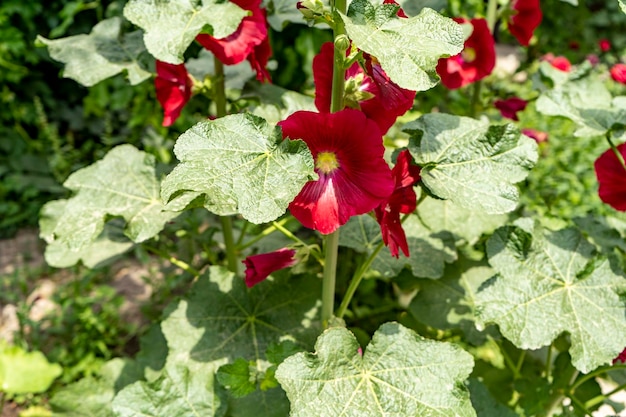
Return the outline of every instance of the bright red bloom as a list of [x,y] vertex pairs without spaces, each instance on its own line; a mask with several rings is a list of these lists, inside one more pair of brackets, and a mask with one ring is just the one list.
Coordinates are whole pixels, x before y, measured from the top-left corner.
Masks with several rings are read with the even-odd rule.
[[[594,166],[599,185],[599,195],[602,201],[607,204],[620,211],[626,211],[626,171],[620,162],[617,156],[611,148],[604,153],[595,161]],[[622,157],[626,157],[626,143],[616,146]]]
[[[398,86],[390,80],[382,68],[368,56],[366,60],[366,71],[358,63],[354,63],[345,73],[345,87],[344,100],[346,107],[360,109],[370,119],[377,123],[382,134],[386,133],[400,115],[406,113],[413,105],[416,92],[404,89]],[[332,41],[322,45],[320,52],[313,60],[313,73],[316,90],[315,101],[317,109],[321,112],[330,112],[331,98],[334,49]]]
[[465,42],[463,51],[459,54],[448,58],[441,58],[438,63],[436,70],[440,77],[443,84],[450,89],[456,89],[482,79],[491,73],[495,65],[496,57],[494,40],[488,28],[486,20],[481,18],[468,20],[461,18],[453,18],[458,23],[465,23],[470,22],[473,27],[473,31],[471,35]]
[[600,41],[599,39],[598,45],[599,47],[602,52],[608,52],[611,48],[611,44],[609,40],[607,39],[601,39]]
[[493,105],[500,111],[503,117],[518,121],[517,112],[522,111],[526,108],[527,102],[524,100],[517,97],[513,97],[503,100],[496,100]]
[[613,360],[613,364],[615,364],[619,362],[624,363],[626,363],[626,348]]
[[626,84],[626,64],[620,63],[616,63],[610,70],[611,77],[616,81],[623,84]]
[[548,133],[541,131],[533,129],[522,129],[522,133],[527,136],[533,139],[538,143],[546,142],[548,139]]
[[512,3],[512,8],[515,12],[511,17],[508,23],[508,28],[511,34],[524,46],[528,46],[535,30],[541,22],[542,18],[542,13],[539,0],[514,0]]
[[157,98],[164,110],[164,118],[162,124],[164,126],[171,126],[179,116],[183,108],[191,97],[193,82],[183,64],[171,64],[156,60],[156,69],[157,75],[155,79],[155,85]]
[[561,71],[566,72],[570,72],[572,67],[570,61],[566,57],[562,56],[555,56],[550,53],[545,55],[543,59],[548,61],[553,67]]
[[265,10],[260,8],[260,0],[230,0],[240,7],[251,12],[251,15],[244,17],[236,31],[225,38],[215,38],[207,34],[200,34],[195,38],[200,44],[210,51],[223,63],[227,65],[235,65],[247,58],[257,73],[257,80],[269,80],[269,75],[266,69],[267,62],[271,53],[271,48],[269,43]]
[[409,255],[409,251],[405,233],[401,225],[400,213],[412,213],[416,208],[416,194],[413,187],[420,178],[420,167],[411,164],[412,159],[408,150],[404,150],[398,156],[396,164],[392,170],[392,175],[395,181],[395,188],[389,199],[378,206],[375,210],[377,220],[380,225],[383,241],[389,248],[392,256],[399,258],[399,248],[407,258]]
[[323,234],[332,233],[348,221],[351,216],[367,213],[389,198],[395,188],[389,167],[383,158],[384,150],[381,134],[376,124],[359,111],[352,109],[345,109],[335,113],[317,113],[305,111],[296,112],[280,123],[285,138],[301,139],[308,145],[315,162],[315,170],[319,176],[318,180],[308,182],[289,206],[291,213],[306,227],[317,230]]
[[249,256],[242,261],[246,266],[245,275],[245,283],[249,288],[264,280],[272,273],[278,270],[293,266],[298,260],[295,258],[296,250],[284,248],[273,252]]

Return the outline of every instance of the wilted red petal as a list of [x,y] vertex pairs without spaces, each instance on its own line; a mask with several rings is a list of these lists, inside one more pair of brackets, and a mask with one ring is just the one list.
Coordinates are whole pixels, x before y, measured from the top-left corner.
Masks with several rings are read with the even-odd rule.
[[[599,195],[602,201],[607,204],[620,211],[626,211],[626,170],[621,164],[617,156],[612,149],[609,149],[596,160],[594,165],[596,174],[599,184]],[[622,156],[626,156],[626,144],[622,144],[616,147]]]
[[249,256],[242,261],[246,266],[245,275],[245,282],[248,287],[251,287],[264,280],[272,273],[278,270],[293,266],[297,261],[295,257],[296,250],[284,248],[273,252]]
[[542,18],[542,13],[539,0],[514,0],[512,4],[512,8],[515,12],[508,23],[509,32],[524,46],[528,46],[535,30],[541,22]]
[[516,97],[512,97],[504,100],[496,100],[493,105],[500,111],[503,117],[518,121],[517,112],[524,110],[526,108],[527,102],[520,98]]
[[184,106],[189,100],[191,96],[193,83],[187,72],[184,64],[171,64],[156,60],[156,69],[157,75],[155,79],[155,84],[157,99],[160,103],[164,111],[164,118],[162,124],[164,126],[170,126],[179,116]]
[[461,18],[453,18],[458,23],[465,23],[470,22],[473,27],[473,31],[471,35],[465,42],[464,49],[460,54],[447,58],[441,58],[438,63],[436,70],[440,77],[443,84],[450,89],[456,89],[482,79],[490,74],[495,66],[496,58],[494,40],[488,28],[486,20],[481,18],[468,20]]
[[611,77],[616,81],[623,84],[626,84],[626,64],[620,63],[616,63],[610,70]]
[[[319,113],[300,111],[293,114],[279,124],[282,128],[284,137],[303,140],[308,146],[314,158],[319,179],[308,182],[289,206],[291,213],[306,227],[317,230],[323,234],[330,234],[348,221],[351,216],[367,213],[389,198],[393,191],[394,184],[389,167],[383,158],[384,149],[380,132],[376,124],[358,110],[346,109],[335,113]],[[335,158],[336,166],[330,169],[324,168],[322,156]]]

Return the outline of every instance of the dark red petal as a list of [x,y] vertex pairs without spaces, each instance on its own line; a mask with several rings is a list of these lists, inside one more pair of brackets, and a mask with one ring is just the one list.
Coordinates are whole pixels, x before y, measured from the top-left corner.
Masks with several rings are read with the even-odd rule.
[[517,112],[521,111],[525,109],[527,105],[526,101],[517,97],[513,97],[503,100],[496,100],[493,105],[501,112],[502,116],[516,121],[518,120]]
[[191,96],[192,82],[188,74],[184,64],[170,64],[156,60],[156,66],[157,76],[155,79],[155,84],[157,99],[160,103],[164,111],[164,118],[162,124],[164,126],[171,126],[179,116],[183,108],[189,100]]
[[249,256],[242,261],[246,266],[245,275],[245,282],[248,287],[251,287],[264,280],[272,273],[278,270],[293,266],[297,261],[295,258],[296,251],[291,249],[284,248],[273,252]]
[[[599,195],[602,201],[620,211],[626,211],[626,170],[622,166],[617,156],[612,149],[609,149],[596,160],[594,165],[596,174],[599,184]],[[617,147],[622,156],[626,156],[626,144],[622,144]]]
[[405,256],[409,257],[409,251],[407,239],[401,223],[399,212],[395,211],[385,204],[375,209],[377,220],[380,225],[382,238],[384,243],[389,249],[392,256],[398,258],[400,248]]
[[535,30],[541,22],[542,18],[542,13],[539,0],[514,0],[512,4],[512,8],[515,12],[508,23],[509,32],[524,46],[528,46]]
[[626,363],[626,348],[613,360],[613,364],[618,363]]
[[269,37],[266,37],[264,41],[259,45],[254,48],[253,53],[249,55],[247,59],[250,63],[251,67],[256,71],[256,77],[258,81],[263,82],[271,82],[271,78],[269,73],[267,69],[267,64],[272,53],[271,44],[270,46]]

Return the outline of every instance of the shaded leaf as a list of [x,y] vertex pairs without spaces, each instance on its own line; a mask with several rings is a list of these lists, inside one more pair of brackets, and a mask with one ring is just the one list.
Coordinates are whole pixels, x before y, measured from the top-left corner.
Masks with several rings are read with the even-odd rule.
[[449,19],[428,8],[422,9],[418,16],[402,19],[396,17],[397,6],[386,4],[373,5],[369,0],[354,0],[349,6],[348,15],[341,15],[348,35],[356,47],[376,57],[389,77],[402,88],[417,91],[423,91],[433,87],[440,81],[435,69],[439,58],[458,54],[463,48],[464,40],[461,26]]
[[303,141],[283,140],[280,128],[269,125],[262,118],[249,114],[236,114],[210,121],[200,122],[180,136],[173,151],[181,162],[167,177],[162,184],[162,196],[170,208],[180,210],[190,201],[201,194],[205,195],[204,205],[209,210],[220,215],[239,213],[254,224],[271,221],[284,214],[288,205],[301,190],[305,183],[315,177],[311,152]]
[[304,24],[306,23],[301,12],[297,9],[297,4],[299,0],[270,0],[266,3],[268,12],[267,20],[270,26],[276,31],[281,31],[290,23],[297,23]]
[[467,385],[471,395],[471,399],[473,407],[476,411],[477,417],[516,417],[519,415],[506,406],[498,402],[491,394],[485,385],[477,379],[473,378],[468,380]]
[[326,330],[317,340],[314,354],[299,353],[286,359],[278,368],[276,376],[289,397],[292,417],[336,416],[355,417],[366,417],[435,415],[440,416],[475,416],[466,390],[462,382],[472,371],[473,361],[469,354],[451,344],[427,340],[397,323],[385,323],[377,330],[361,357],[359,343],[353,334],[344,328],[336,327]]
[[514,225],[498,229],[486,244],[490,263],[500,274],[476,294],[478,318],[482,322],[493,322],[498,324],[503,335],[521,349],[534,349],[549,345],[560,333],[569,332],[571,341],[570,353],[573,365],[582,372],[586,373],[603,364],[610,363],[626,345],[626,333],[625,302],[620,297],[626,290],[626,280],[621,272],[615,271],[606,259],[596,256],[594,247],[586,241],[578,230],[571,228],[555,231],[543,230],[523,219]]
[[473,210],[481,210],[491,214],[497,214],[509,212],[515,209],[519,198],[518,189],[513,185],[525,178],[537,159],[537,146],[535,141],[521,134],[517,127],[511,124],[491,126],[485,121],[439,113],[431,113],[405,125],[403,130],[411,135],[409,149],[417,164],[421,166],[421,180],[431,193],[443,199],[448,199],[461,206]]
[[208,0],[131,0],[124,6],[124,17],[145,31],[144,40],[147,49],[156,59],[172,64],[179,64],[184,62],[183,55],[196,36],[207,28],[210,28],[210,34],[217,38],[224,38],[234,32],[247,12],[230,1]]
[[90,87],[105,79],[126,71],[130,84],[135,85],[147,79],[153,74],[137,59],[145,50],[141,32],[137,31],[122,35],[121,30],[122,19],[115,17],[101,21],[95,25],[89,35],[82,34],[54,40],[50,40],[40,36],[36,40],[46,45],[52,58],[65,64],[63,76],[74,80],[85,86]]
[[218,370],[216,376],[220,384],[227,389],[235,398],[244,397],[257,389],[256,384],[256,373],[251,371],[251,363],[243,359],[239,358],[230,364],[222,365]]

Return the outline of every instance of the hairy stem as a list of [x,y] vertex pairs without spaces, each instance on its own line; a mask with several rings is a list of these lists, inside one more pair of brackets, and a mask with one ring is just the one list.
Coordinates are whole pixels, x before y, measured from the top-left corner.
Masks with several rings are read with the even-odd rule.
[[338,254],[339,231],[338,230],[326,236],[325,240],[324,251],[325,258],[324,265],[322,291],[322,307],[321,316],[322,324],[327,328],[329,321],[333,314],[335,293],[336,273],[336,269]]

